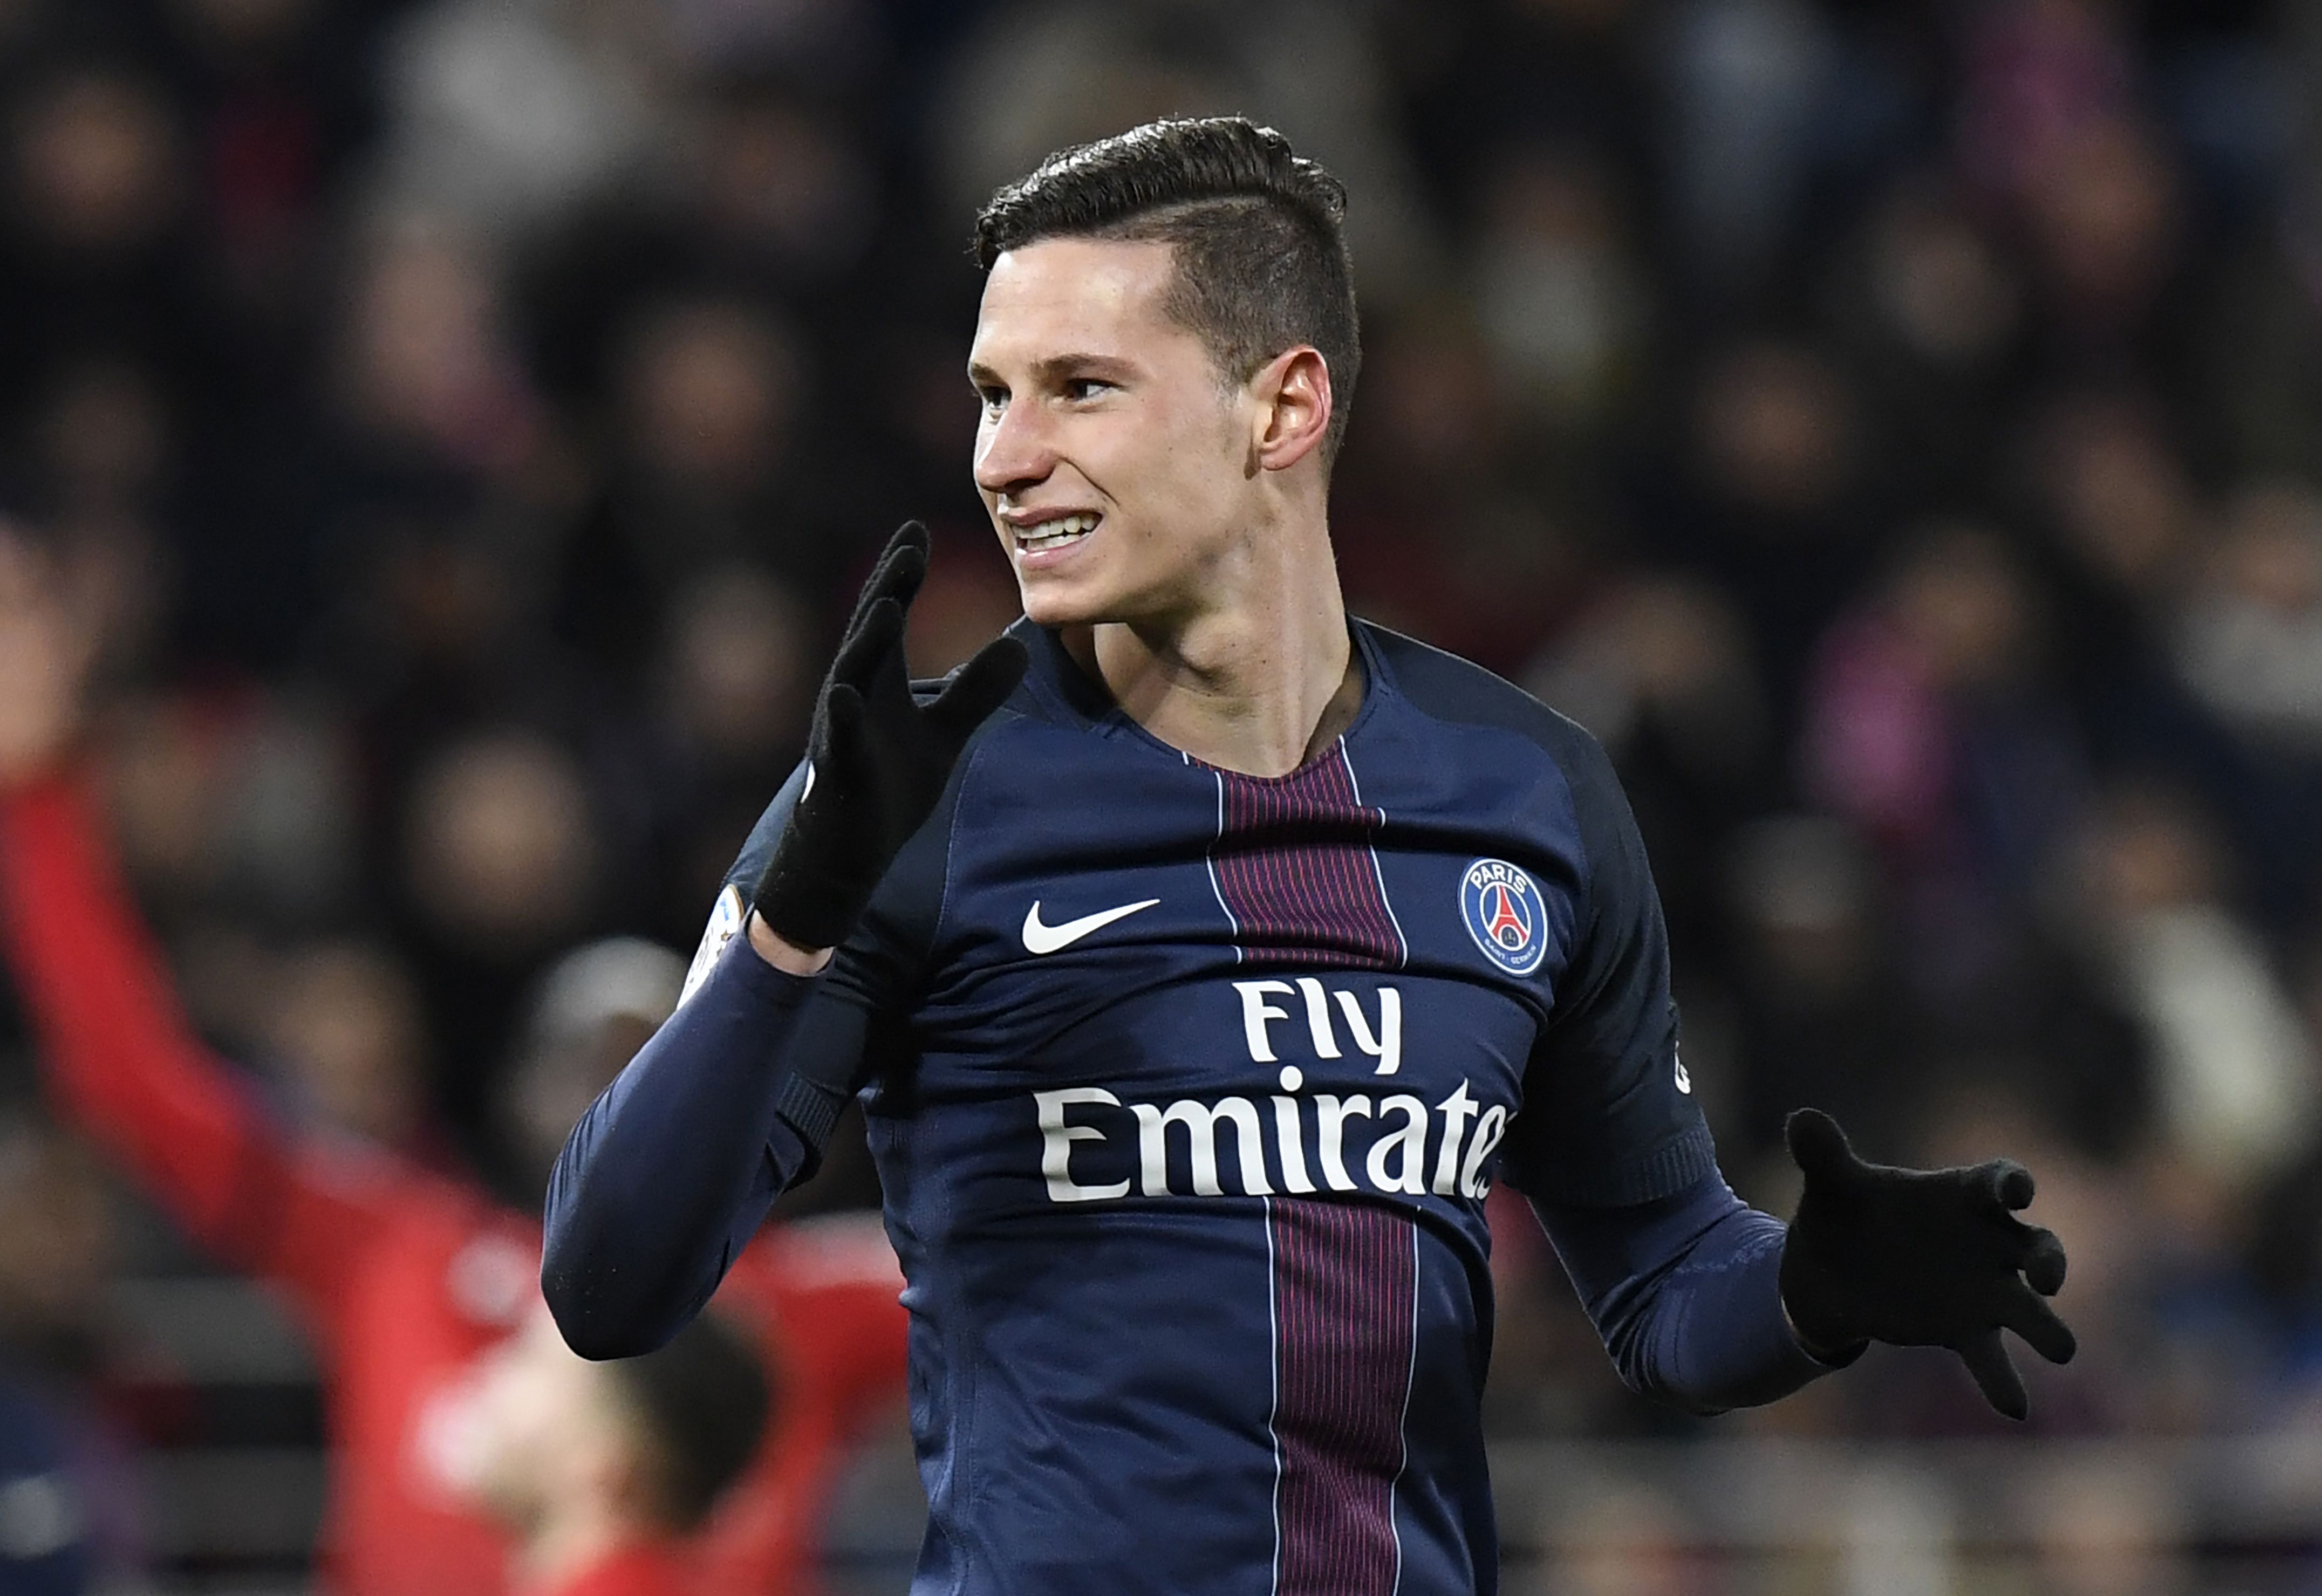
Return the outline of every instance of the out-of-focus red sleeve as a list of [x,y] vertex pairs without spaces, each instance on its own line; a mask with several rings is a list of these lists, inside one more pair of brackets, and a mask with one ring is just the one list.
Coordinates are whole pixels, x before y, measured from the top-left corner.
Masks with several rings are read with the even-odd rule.
[[800,1377],[813,1381],[836,1412],[842,1432],[853,1432],[890,1408],[905,1387],[909,1317],[899,1300],[904,1283],[894,1253],[875,1214],[830,1216],[770,1228],[758,1242],[778,1289],[782,1323]]
[[877,1419],[890,1415],[900,1433],[909,1318],[898,1299],[904,1281],[876,1216],[846,1216],[768,1227],[736,1261],[715,1302],[718,1309],[756,1324],[779,1373],[777,1418],[758,1455],[700,1539],[700,1590],[809,1596],[822,1589],[816,1572],[830,1497],[857,1441]]
[[198,1043],[170,990],[162,961],[133,909],[80,780],[62,774],[0,796],[0,939],[40,1044],[42,1071],[54,1099],[83,1129],[122,1162],[187,1232],[227,1263],[286,1287],[325,1339],[350,1270],[407,1179],[389,1159],[355,1149],[305,1143],[266,1116],[230,1068]]

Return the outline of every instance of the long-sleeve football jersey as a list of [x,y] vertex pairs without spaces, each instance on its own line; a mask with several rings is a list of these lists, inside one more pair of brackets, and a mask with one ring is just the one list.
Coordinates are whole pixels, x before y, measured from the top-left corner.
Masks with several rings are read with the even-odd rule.
[[1775,1284],[1783,1228],[1725,1189],[1678,1048],[1661,916],[1632,820],[1604,754],[1581,729],[1480,669],[1372,626],[1354,627],[1365,698],[1345,735],[1289,776],[1263,780],[1211,767],[1157,741],[1112,704],[1049,633],[1019,622],[1033,661],[1022,688],[970,743],[932,819],[910,841],[828,971],[806,980],[772,970],[733,935],[804,774],[772,805],[728,878],[689,999],[576,1128],[552,1188],[545,1286],[574,1345],[601,1354],[652,1343],[708,1295],[736,1237],[813,1156],[817,1081],[860,1082],[910,1309],[913,1418],[932,1515],[917,1591],[1450,1596],[1494,1589],[1497,1557],[1479,1415],[1493,1319],[1484,1196],[1500,1176],[1532,1198],[1625,1375],[1700,1410],[1777,1397],[1818,1372],[1785,1329]]
[[[0,798],[0,926],[15,982],[41,1035],[42,1068],[60,1108],[121,1162],[191,1236],[225,1263],[278,1287],[309,1334],[323,1373],[334,1472],[324,1556],[330,1588],[354,1596],[489,1596],[505,1587],[505,1537],[444,1493],[428,1460],[479,1358],[536,1309],[539,1222],[495,1202],[480,1189],[343,1140],[295,1132],[268,1115],[233,1072],[191,1035],[77,783],[62,777]],[[772,1228],[738,1249],[720,1301],[759,1332],[779,1378],[780,1409],[765,1446],[703,1538],[688,1548],[708,1591],[790,1594],[812,1588],[819,1519],[840,1450],[901,1389],[905,1333],[893,1260],[884,1241],[846,1222]]]

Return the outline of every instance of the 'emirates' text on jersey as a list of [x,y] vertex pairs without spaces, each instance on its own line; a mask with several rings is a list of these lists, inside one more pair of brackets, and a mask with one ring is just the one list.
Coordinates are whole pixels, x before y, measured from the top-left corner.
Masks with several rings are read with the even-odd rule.
[[[971,743],[935,816],[907,847],[801,1023],[862,1031],[868,1120],[911,1311],[912,1419],[932,1513],[918,1591],[1200,1592],[1285,1596],[1449,1596],[1494,1588],[1496,1555],[1478,1412],[1493,1322],[1483,1198],[1495,1176],[1557,1202],[1626,1206],[1678,1192],[1714,1171],[1712,1147],[1678,1058],[1659,911],[1631,816],[1602,752],[1580,729],[1482,670],[1372,626],[1354,626],[1366,694],[1346,735],[1292,775],[1266,780],[1210,768],[1156,741],[1109,704],[1047,633],[1019,622],[1033,661],[1024,686]],[[800,786],[793,779],[728,877],[754,881]],[[729,889],[711,937],[741,922]]]

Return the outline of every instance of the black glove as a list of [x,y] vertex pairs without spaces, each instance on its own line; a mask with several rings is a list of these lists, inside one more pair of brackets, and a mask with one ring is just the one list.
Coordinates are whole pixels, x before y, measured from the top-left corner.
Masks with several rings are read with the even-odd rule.
[[1915,1171],[1868,1163],[1856,1157],[1836,1121],[1816,1109],[1793,1112],[1785,1126],[1788,1149],[1806,1180],[1781,1260],[1778,1290],[1793,1326],[1808,1352],[1835,1360],[1871,1339],[1906,1345],[1943,1345],[1958,1352],[1992,1407],[2014,1419],[2026,1418],[2029,1400],[1999,1333],[2011,1329],[2051,1363],[2067,1363],[2076,1352],[2075,1336],[2042,1298],[2055,1295],[2066,1277],[2066,1255],[2056,1236],[2013,1217],[2034,1199],[2034,1177],[2022,1165],[2003,1158],[1970,1167]]
[[898,529],[865,586],[818,697],[809,739],[808,781],[754,893],[753,908],[770,928],[793,945],[812,950],[844,942],[900,848],[931,813],[970,734],[1012,693],[1027,668],[1027,650],[1014,638],[1001,637],[982,648],[933,701],[922,706],[913,698],[901,643],[905,610],[925,578],[928,553],[928,532],[916,521]]

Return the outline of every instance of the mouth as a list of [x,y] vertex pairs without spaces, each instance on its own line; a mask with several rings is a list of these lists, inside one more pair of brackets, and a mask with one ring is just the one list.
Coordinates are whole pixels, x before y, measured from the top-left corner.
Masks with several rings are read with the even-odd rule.
[[1091,512],[1077,512],[1027,526],[1011,527],[1015,547],[1019,552],[1028,555],[1050,552],[1070,547],[1089,536],[1102,519],[1101,514]]

